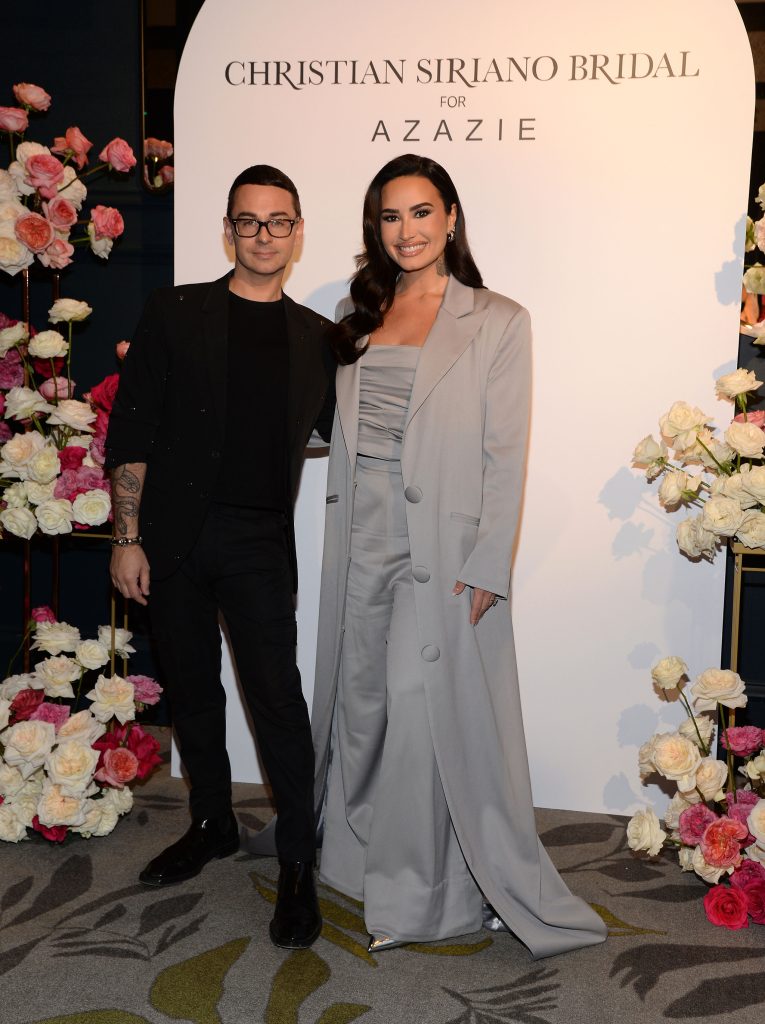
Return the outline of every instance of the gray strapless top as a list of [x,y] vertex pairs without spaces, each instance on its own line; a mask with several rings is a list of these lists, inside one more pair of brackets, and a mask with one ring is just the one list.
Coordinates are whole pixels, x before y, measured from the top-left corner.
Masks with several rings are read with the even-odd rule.
[[360,368],[359,421],[357,452],[361,455],[390,460],[400,460],[401,441],[420,349],[414,346],[371,345],[361,358]]

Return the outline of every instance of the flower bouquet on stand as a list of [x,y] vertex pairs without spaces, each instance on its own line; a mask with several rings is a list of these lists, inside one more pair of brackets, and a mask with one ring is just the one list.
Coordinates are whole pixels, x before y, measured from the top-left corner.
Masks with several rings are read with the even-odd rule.
[[[655,688],[664,700],[680,700],[688,715],[676,732],[655,734],[639,749],[640,778],[658,775],[677,786],[664,817],[664,827],[653,809],[638,811],[626,826],[629,847],[655,858],[663,848],[677,848],[681,871],[694,872],[710,886],[703,900],[707,917],[713,924],[735,929],[747,927],[750,921],[765,925],[765,732],[757,727],[729,725],[731,711],[746,706],[745,684],[736,672],[711,668],[701,673],[690,688],[691,700],[684,693],[689,673],[685,662],[675,656],[663,659],[651,670]],[[725,762],[714,757],[711,750],[715,732],[715,714],[719,723],[720,741],[727,754]]]
[[147,778],[160,761],[157,741],[135,722],[136,712],[158,701],[162,688],[148,676],[118,676],[114,670],[115,655],[125,660],[134,652],[131,632],[102,625],[95,639],[82,639],[78,628],[56,620],[50,608],[35,608],[29,630],[33,635],[32,650],[42,655],[32,672],[8,676],[0,685],[0,840],[17,843],[35,831],[51,842],[62,842],[71,833],[87,837],[108,835],[134,802],[131,786]]

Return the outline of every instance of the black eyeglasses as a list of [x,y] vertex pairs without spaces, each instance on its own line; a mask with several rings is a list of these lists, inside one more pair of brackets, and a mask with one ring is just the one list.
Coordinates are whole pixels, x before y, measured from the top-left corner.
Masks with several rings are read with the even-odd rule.
[[237,236],[245,238],[257,237],[261,229],[265,227],[269,235],[276,238],[282,238],[287,237],[291,234],[295,224],[299,222],[299,218],[295,219],[275,218],[263,221],[250,217],[228,218]]

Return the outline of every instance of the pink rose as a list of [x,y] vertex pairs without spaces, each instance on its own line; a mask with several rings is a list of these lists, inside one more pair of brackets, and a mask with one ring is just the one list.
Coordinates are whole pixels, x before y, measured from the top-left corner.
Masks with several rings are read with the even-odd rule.
[[704,907],[708,920],[715,925],[737,930],[748,926],[748,911],[746,898],[740,890],[723,885],[716,885],[709,889],[704,898]]
[[83,134],[78,127],[74,126],[67,129],[64,137],[56,137],[50,151],[66,156],[70,156],[80,169],[88,162],[87,155],[93,144]]
[[15,223],[14,227],[16,238],[25,245],[33,252],[41,253],[53,242],[55,235],[53,225],[38,213],[27,213],[19,216]]
[[66,837],[68,831],[68,827],[63,825],[49,826],[44,826],[40,824],[38,815],[35,815],[32,821],[32,828],[41,833],[43,837],[53,842],[63,842]]
[[0,130],[11,132],[21,133],[25,132],[28,126],[28,117],[27,112],[22,109],[18,108],[0,106]]
[[[105,454],[106,436],[95,436],[90,445],[89,453],[94,462],[103,467],[105,462],[106,452]],[[110,520],[112,518],[110,513]]]
[[59,185],[62,181],[64,176],[64,168],[61,162],[55,157],[47,153],[35,153],[26,162],[26,174],[25,179],[27,183],[37,189],[43,198],[52,199],[57,195]]
[[698,845],[708,825],[717,819],[717,815],[702,802],[685,809],[679,817],[679,832],[682,843],[691,846]]
[[[110,414],[119,384],[119,374],[115,373],[108,376],[102,381],[91,389],[90,396],[91,405]],[[104,433],[97,419],[96,428],[96,434]],[[108,419],[105,427],[108,427]]]
[[32,609],[31,613],[31,617],[34,622],[56,622],[57,620],[56,616],[52,609],[48,606],[39,606]]
[[129,349],[130,345],[130,341],[122,340],[116,344],[115,348],[115,352],[118,360],[122,361],[125,357]]
[[[732,793],[726,793],[726,800],[728,807],[727,816],[739,822],[746,827],[748,833],[748,827],[747,820],[753,806],[758,802],[759,798],[757,794],[751,791],[745,790],[738,790],[736,793],[736,800],[734,801]],[[748,835],[747,842],[754,842],[754,838]]]
[[70,714],[70,708],[66,705],[47,702],[42,702],[29,719],[47,722],[53,724],[57,733]]
[[174,165],[166,165],[159,168],[158,175],[164,185],[171,184],[174,182]]
[[145,139],[144,144],[144,159],[166,160],[173,155],[173,146],[170,142],[150,137]]
[[748,828],[740,822],[731,818],[724,817],[710,823],[705,830],[700,843],[701,850],[707,863],[715,867],[725,868],[738,866],[742,858],[741,851],[741,842],[748,838]]
[[54,238],[50,245],[41,253],[38,256],[39,261],[45,266],[55,270],[63,269],[71,263],[74,252],[74,246],[65,240],[60,238]]
[[741,888],[746,886],[752,882],[759,881],[765,882],[765,866],[756,861],[747,858],[743,860],[730,877],[730,884],[737,888]]
[[44,699],[44,691],[41,689],[37,690],[27,689],[18,692],[13,699],[10,706],[10,715],[14,723],[29,720],[40,705]]
[[130,675],[125,678],[133,684],[135,692],[134,695],[136,702],[146,705],[153,705],[158,703],[163,688],[153,679],[144,675]]
[[57,231],[69,231],[73,225],[77,222],[78,216],[77,211],[73,204],[67,199],[62,196],[58,195],[48,202],[43,204],[43,209],[48,219]]
[[743,758],[755,753],[761,749],[763,741],[763,734],[760,728],[753,726],[735,726],[721,731],[720,741],[725,750],[730,749],[734,755]]
[[24,381],[24,372],[20,355],[14,347],[7,353],[5,357],[0,359],[0,388],[7,390],[13,387],[22,386]]
[[77,469],[64,469],[56,482],[54,493],[54,498],[64,498],[73,502],[78,495],[94,489],[110,490],[109,483],[105,478],[101,469],[90,467],[81,466]]
[[126,141],[120,138],[115,138],[106,145],[99,155],[99,159],[107,163],[115,170],[122,172],[128,172],[136,163],[136,159],[131,148]]
[[51,104],[51,97],[45,90],[38,86],[30,83],[19,83],[13,86],[13,92],[18,102],[37,111],[47,111]]
[[91,215],[96,237],[97,239],[104,238],[116,239],[124,232],[124,221],[119,211],[115,208],[98,205],[92,208]]
[[136,777],[139,767],[139,761],[135,753],[125,747],[116,747],[104,751],[101,766],[94,776],[97,780],[111,786],[122,788]]
[[765,410],[759,410],[740,414],[739,414],[734,417],[734,422],[747,422],[752,424],[765,430]]
[[38,389],[39,393],[48,401],[52,401],[54,397],[59,398],[69,398],[73,397],[75,388],[75,381],[69,382],[65,377],[51,377],[43,382]]

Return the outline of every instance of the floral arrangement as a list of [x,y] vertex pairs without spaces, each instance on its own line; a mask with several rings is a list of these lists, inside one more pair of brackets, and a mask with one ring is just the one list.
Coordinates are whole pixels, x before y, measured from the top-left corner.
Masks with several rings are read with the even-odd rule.
[[34,636],[32,649],[46,655],[29,673],[8,676],[0,685],[0,840],[14,843],[29,837],[31,829],[51,842],[62,842],[70,832],[87,837],[109,835],[120,817],[132,809],[133,797],[130,785],[147,778],[160,762],[157,741],[135,722],[136,712],[160,699],[161,687],[151,678],[139,675],[99,674],[90,690],[85,681],[89,673],[100,673],[117,655],[126,659],[133,651],[130,631],[101,626],[96,639],[81,639],[79,630],[65,622],[58,622],[49,607],[35,608],[29,630]]
[[[730,725],[729,711],[746,706],[745,684],[735,671],[710,668],[700,674],[692,685],[690,703],[684,692],[689,670],[683,660],[674,656],[662,659],[651,671],[656,691],[666,700],[680,700],[688,717],[674,733],[657,733],[639,749],[639,769],[643,781],[655,773],[678,786],[664,816],[665,831],[653,809],[638,811],[627,825],[628,845],[655,858],[665,846],[677,848],[681,870],[696,873],[711,886],[703,899],[706,914],[711,923],[733,929],[747,927],[750,920],[765,925],[765,731],[757,727]],[[719,717],[722,745],[728,754],[725,762],[711,754],[715,730],[715,712]]]
[[174,150],[172,143],[152,137],[147,137],[144,141],[144,159],[143,176],[146,187],[151,191],[165,190],[174,183],[174,166],[170,161],[173,156]]
[[633,466],[644,469],[649,482],[661,478],[658,494],[659,502],[670,512],[682,507],[698,509],[697,514],[684,519],[677,526],[677,545],[689,559],[713,559],[727,538],[735,538],[748,548],[765,548],[765,410],[747,411],[748,395],[762,386],[751,370],[738,369],[717,379],[716,392],[719,399],[733,403],[738,410],[720,438],[711,427],[712,418],[700,409],[678,400],[659,420],[659,440],[648,434],[633,451]]

